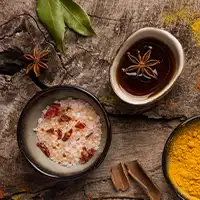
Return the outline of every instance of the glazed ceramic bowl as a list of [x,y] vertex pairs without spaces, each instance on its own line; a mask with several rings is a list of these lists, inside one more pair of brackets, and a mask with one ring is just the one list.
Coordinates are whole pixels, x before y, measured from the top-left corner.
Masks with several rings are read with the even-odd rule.
[[[85,90],[76,87],[68,86],[56,86],[45,89],[34,96],[26,105],[22,112],[18,123],[17,132],[18,145],[22,153],[31,165],[36,169],[42,173],[50,177],[57,178],[63,178],[72,179],[80,177],[94,169],[98,167],[104,159],[107,153],[110,146],[111,140],[111,129],[109,120],[105,110],[97,98]],[[66,98],[71,97],[74,99],[79,99],[83,100],[91,105],[100,117],[102,126],[102,136],[101,143],[99,149],[95,153],[93,157],[85,164],[69,168],[60,165],[46,157],[39,148],[36,147],[37,139],[36,134],[33,130],[37,125],[37,121],[40,117],[42,112],[46,107],[48,105],[50,105],[56,100],[68,99]]]
[[176,194],[179,198],[179,199],[186,200],[188,199],[182,194],[178,191],[178,190],[173,184],[169,177],[168,172],[168,157],[170,148],[172,143],[176,137],[181,131],[184,128],[191,124],[196,122],[200,123],[200,116],[196,116],[187,120],[182,123],[177,127],[174,130],[169,137],[165,145],[162,157],[162,167],[164,176],[166,180],[166,181],[170,187]]
[[[134,105],[145,105],[153,103],[168,93],[174,84],[177,80],[183,70],[184,66],[184,54],[182,46],[176,38],[168,32],[160,29],[148,27],[149,28],[144,28],[137,31],[130,36],[124,43],[119,50],[110,69],[110,79],[111,85],[113,89],[117,96],[125,102]],[[170,82],[158,93],[149,97],[138,96],[134,96],[127,92],[118,84],[117,79],[117,69],[120,61],[124,54],[132,45],[141,40],[147,38],[153,38],[158,40],[167,45],[171,50],[174,55],[176,64],[176,70]]]

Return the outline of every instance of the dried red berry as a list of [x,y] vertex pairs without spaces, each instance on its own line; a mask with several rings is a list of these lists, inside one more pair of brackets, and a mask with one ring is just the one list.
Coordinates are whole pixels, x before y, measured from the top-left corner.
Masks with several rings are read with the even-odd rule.
[[65,122],[69,122],[72,118],[71,117],[66,115],[62,115],[58,121],[60,122],[58,123]]
[[79,121],[78,121],[75,126],[76,128],[81,129],[85,128],[86,124]]
[[81,148],[83,149],[81,153],[81,157],[79,161],[82,165],[83,164],[89,161],[94,154],[95,150],[92,148],[88,150],[87,151],[86,147]]
[[79,160],[80,165],[81,164],[85,164],[86,162],[85,158],[83,157],[82,156]]
[[59,115],[59,112],[60,104],[53,104],[47,111],[44,115],[44,118],[47,119],[53,118]]
[[50,157],[50,153],[48,148],[47,147],[44,143],[37,143],[37,145],[41,150],[47,157]]
[[69,132],[65,133],[64,138],[63,136],[62,141],[66,141],[71,137],[73,130],[71,129],[70,128]]
[[58,139],[59,141],[62,137],[62,130],[61,129],[57,129],[56,131],[57,133]]
[[95,150],[92,148],[88,150],[89,155],[92,157],[94,154]]
[[53,136],[54,132],[54,128],[52,128],[47,130],[46,131],[46,132],[52,134]]

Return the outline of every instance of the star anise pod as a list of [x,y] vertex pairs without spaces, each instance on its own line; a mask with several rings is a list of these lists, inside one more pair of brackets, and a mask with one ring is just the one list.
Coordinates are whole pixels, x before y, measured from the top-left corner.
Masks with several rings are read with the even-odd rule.
[[25,54],[24,57],[28,60],[32,62],[27,66],[26,71],[26,75],[30,70],[34,69],[33,70],[37,77],[40,75],[40,68],[47,69],[48,69],[48,67],[46,63],[45,58],[49,53],[49,51],[45,51],[41,53],[39,51],[37,47],[35,47],[33,53],[33,55],[29,54]]
[[130,60],[134,65],[129,66],[129,67],[121,69],[126,73],[129,72],[136,72],[136,75],[140,77],[140,76],[144,76],[145,78],[150,79],[152,78],[157,79],[157,73],[156,71],[152,69],[152,67],[158,64],[160,64],[160,61],[155,59],[150,59],[151,55],[151,50],[150,48],[142,57],[139,52],[138,54],[138,58],[130,54],[132,53],[129,52],[127,53],[128,57]]

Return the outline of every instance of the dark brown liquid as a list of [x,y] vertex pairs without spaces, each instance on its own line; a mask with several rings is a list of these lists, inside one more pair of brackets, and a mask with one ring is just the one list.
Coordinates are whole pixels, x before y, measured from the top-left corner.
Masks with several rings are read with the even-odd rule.
[[[125,90],[129,93],[136,96],[152,96],[160,91],[169,83],[173,76],[175,72],[176,68],[174,55],[168,46],[160,41],[156,39],[152,38],[147,38],[142,40],[141,40],[134,44],[122,57],[117,70],[117,80],[119,85]],[[150,59],[155,59],[160,61],[160,64],[154,65],[156,66],[151,67],[157,75],[157,79],[151,78],[151,79],[143,77],[137,76],[136,73],[126,73],[121,69],[134,65],[130,60],[127,55],[128,51],[138,59],[138,51],[142,57],[150,48],[151,50],[151,55]]]

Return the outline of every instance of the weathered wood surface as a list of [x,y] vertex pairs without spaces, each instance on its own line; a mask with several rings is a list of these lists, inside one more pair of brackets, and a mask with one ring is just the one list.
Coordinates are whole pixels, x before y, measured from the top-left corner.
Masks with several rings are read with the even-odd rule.
[[[110,115],[113,129],[113,141],[108,155],[100,168],[78,182],[67,183],[48,179],[31,168],[20,154],[16,140],[16,128],[19,115],[27,101],[39,90],[29,78],[25,76],[23,70],[11,77],[0,75],[0,195],[3,190],[5,199],[39,199],[74,200],[85,199],[87,194],[95,199],[118,199],[147,199],[138,185],[133,182],[130,190],[124,193],[116,192],[113,187],[110,180],[110,167],[121,161],[127,161],[135,159],[139,160],[149,175],[161,189],[164,194],[163,199],[169,200],[176,199],[173,192],[168,189],[161,171],[161,156],[165,141],[170,133],[182,119],[199,113],[199,91],[194,87],[198,81],[200,72],[199,63],[200,59],[199,55],[200,51],[194,40],[189,26],[183,20],[172,24],[165,25],[162,18],[166,12],[176,12],[188,7],[195,14],[200,8],[200,2],[193,0],[99,0],[78,1],[85,8],[90,15],[98,37],[88,38],[83,38],[68,30],[66,34],[65,44],[66,50],[65,55],[60,55],[53,51],[53,66],[42,79],[47,85],[66,84],[78,85],[87,89],[99,97],[109,113],[114,114],[133,114],[139,110],[123,103],[113,94],[109,82],[108,71],[116,52],[120,46],[129,35],[140,28],[148,26],[163,28],[173,33],[181,42],[185,50],[186,60],[185,70],[172,91],[154,107],[146,112],[140,113],[140,117],[128,116]],[[35,44],[42,42],[44,38],[33,19],[29,15],[15,16],[27,12],[37,20],[34,0],[0,0],[0,52],[11,46],[17,46],[26,52],[30,51]],[[49,35],[40,24],[42,30],[50,41]]]

